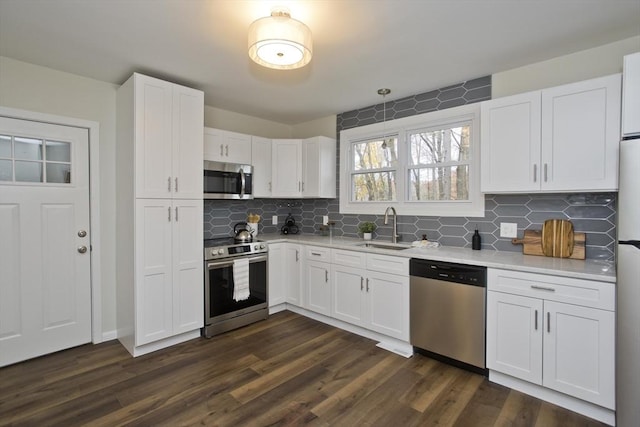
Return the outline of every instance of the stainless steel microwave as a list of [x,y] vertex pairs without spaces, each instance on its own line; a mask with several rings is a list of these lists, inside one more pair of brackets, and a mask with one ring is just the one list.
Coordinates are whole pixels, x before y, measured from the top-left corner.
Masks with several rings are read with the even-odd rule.
[[252,165],[247,165],[235,164],[210,161],[204,161],[204,199],[253,199],[252,187]]

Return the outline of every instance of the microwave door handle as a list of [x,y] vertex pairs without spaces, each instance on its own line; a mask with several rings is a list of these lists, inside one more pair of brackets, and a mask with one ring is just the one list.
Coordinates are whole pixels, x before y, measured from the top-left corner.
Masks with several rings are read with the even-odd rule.
[[245,194],[246,179],[245,174],[242,168],[239,169],[241,183],[240,196],[240,198],[243,198]]

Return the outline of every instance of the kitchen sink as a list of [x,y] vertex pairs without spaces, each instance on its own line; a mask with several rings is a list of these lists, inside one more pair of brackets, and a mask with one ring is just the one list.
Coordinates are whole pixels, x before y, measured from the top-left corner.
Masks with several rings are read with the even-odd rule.
[[403,250],[408,249],[412,246],[399,244],[387,243],[364,242],[366,243],[361,243],[356,246],[375,249],[396,250]]

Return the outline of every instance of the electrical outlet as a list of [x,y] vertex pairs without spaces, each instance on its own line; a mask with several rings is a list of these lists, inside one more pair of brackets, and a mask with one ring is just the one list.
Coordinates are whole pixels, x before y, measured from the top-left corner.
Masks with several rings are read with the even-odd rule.
[[278,217],[277,215],[273,215],[272,218],[272,225],[277,225],[278,223]]
[[329,220],[329,216],[328,215],[324,215],[323,218],[323,225],[328,225]]
[[509,238],[516,238],[517,236],[517,223],[500,223],[500,237]]

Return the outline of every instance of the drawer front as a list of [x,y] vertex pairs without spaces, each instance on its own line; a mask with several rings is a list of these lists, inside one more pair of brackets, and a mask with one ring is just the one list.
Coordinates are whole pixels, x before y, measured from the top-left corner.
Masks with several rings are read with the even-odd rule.
[[331,249],[326,247],[310,246],[305,246],[305,258],[308,260],[314,260],[318,261],[331,262]]
[[389,256],[388,255],[370,254],[366,254],[366,266],[368,270],[407,276],[409,275],[409,258]]
[[488,273],[488,290],[496,291],[532,297],[582,306],[610,310],[615,310],[615,284],[549,275],[495,269],[489,268]]
[[362,252],[350,251],[345,250],[333,249],[331,258],[333,264],[361,268],[366,268],[366,254]]

